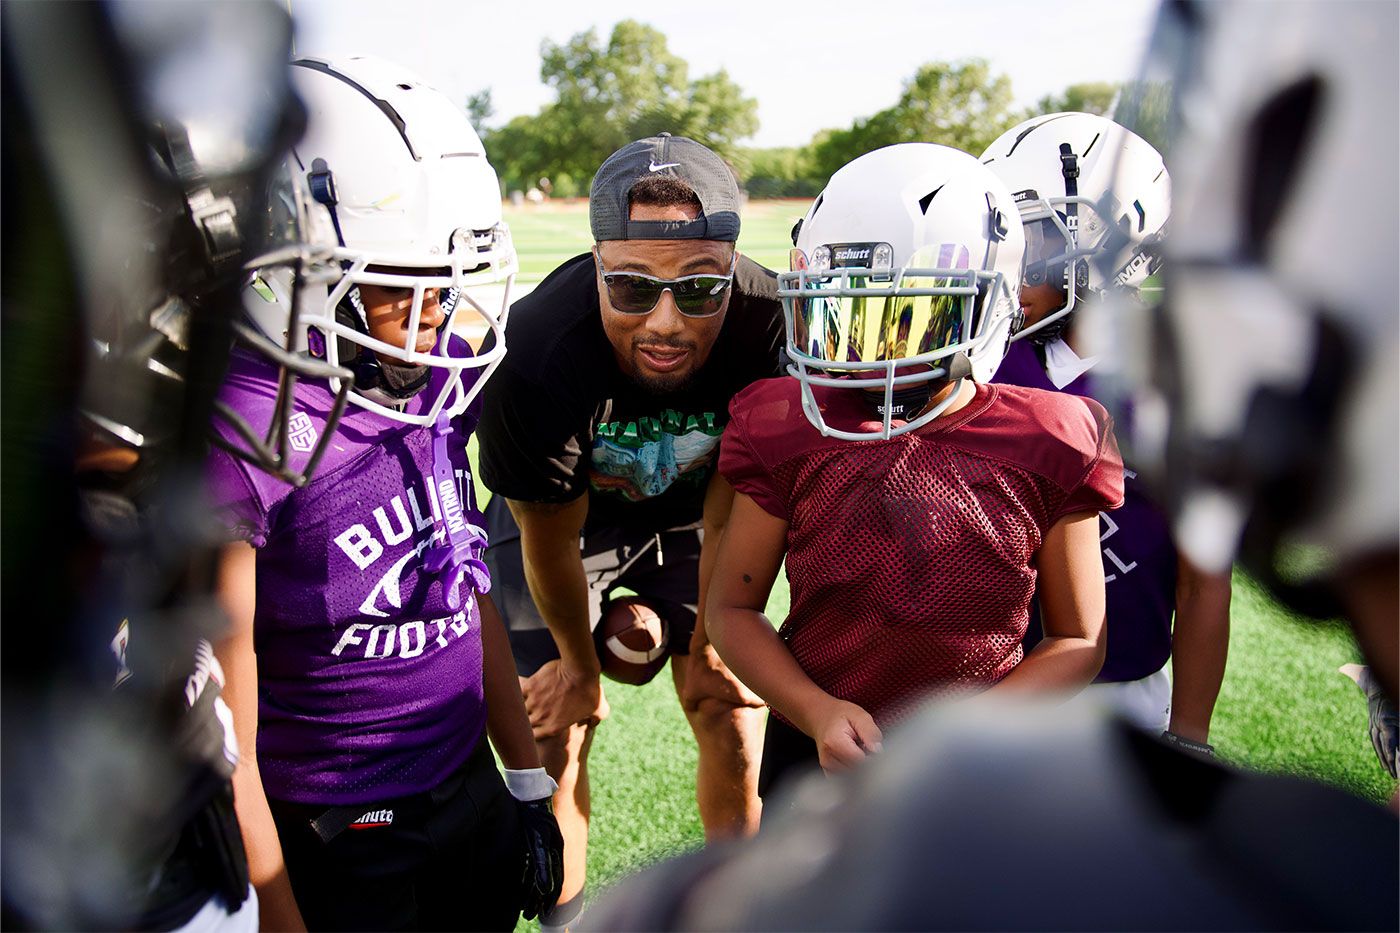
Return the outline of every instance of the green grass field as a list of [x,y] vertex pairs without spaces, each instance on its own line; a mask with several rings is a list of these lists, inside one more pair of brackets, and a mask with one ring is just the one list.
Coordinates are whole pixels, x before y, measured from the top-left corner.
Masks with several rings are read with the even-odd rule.
[[[1210,736],[1222,759],[1243,768],[1302,775],[1333,784],[1380,804],[1394,793],[1396,784],[1380,767],[1368,742],[1366,706],[1361,691],[1336,669],[1358,655],[1348,632],[1341,625],[1312,623],[1292,617],[1238,571],[1233,581],[1232,630],[1228,665]],[[663,674],[643,688],[606,685],[613,715],[599,727],[589,760],[594,812],[588,857],[591,892],[666,854],[700,846],[702,834],[694,799],[695,747],[667,676]],[[521,259],[520,284],[533,286],[560,262],[591,247],[585,203],[506,209]],[[786,270],[790,227],[806,211],[806,201],[750,202],[744,215],[740,249],[772,269]],[[775,623],[784,617],[789,599],[785,580],[779,579],[767,611]],[[522,922],[517,929],[535,929],[535,924]]]

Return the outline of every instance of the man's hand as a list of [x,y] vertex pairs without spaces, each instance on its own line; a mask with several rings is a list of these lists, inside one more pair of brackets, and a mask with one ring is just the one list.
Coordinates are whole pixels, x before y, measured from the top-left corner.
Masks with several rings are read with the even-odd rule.
[[528,678],[521,678],[520,686],[535,740],[564,734],[572,725],[579,723],[597,723],[609,716],[610,710],[602,689],[599,674],[578,672],[565,667],[561,659],[555,659],[545,663],[541,668]]
[[882,751],[882,732],[868,713],[856,704],[833,698],[824,707],[812,724],[811,734],[817,745],[820,766],[827,772],[843,771],[853,767],[869,755]]
[[738,707],[761,708],[765,705],[763,700],[740,681],[719,658],[712,645],[707,642],[698,646],[692,643],[690,653],[683,658],[684,679],[681,697],[683,709],[688,712],[696,710],[704,699],[715,699]]

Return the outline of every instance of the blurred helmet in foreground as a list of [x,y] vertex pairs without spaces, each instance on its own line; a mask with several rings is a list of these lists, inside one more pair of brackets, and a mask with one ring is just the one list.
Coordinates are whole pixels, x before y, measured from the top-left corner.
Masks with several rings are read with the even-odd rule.
[[210,407],[225,370],[244,272],[247,208],[236,190],[260,191],[305,121],[288,83],[291,19],[275,3],[142,3],[21,3],[0,5],[4,228],[0,290],[0,404],[5,466],[0,504],[0,578],[3,582],[3,858],[0,923],[14,929],[129,929],[179,926],[175,913],[208,898],[208,883],[240,898],[246,889],[236,825],[224,818],[233,763],[215,703],[207,639],[221,635],[226,617],[213,601],[211,565],[216,541],[202,486]]
[[1173,508],[1177,541],[1187,556],[1206,569],[1226,570],[1238,552],[1248,568],[1300,610],[1332,612],[1318,583],[1370,556],[1389,555],[1392,572],[1400,531],[1400,313],[1397,309],[1398,93],[1396,46],[1400,5],[1368,2],[1168,3],[1161,10],[1139,96],[1127,115],[1145,136],[1170,139],[1167,161],[1175,181],[1173,227],[1165,249],[1163,306],[1121,335],[1125,374],[1150,374],[1134,393],[1133,443],[1141,463],[1157,462]]
[[[328,287],[340,277],[333,256],[337,244],[327,210],[312,198],[306,179],[289,156],[277,167],[260,191],[245,191],[245,285],[242,290],[243,315],[234,324],[234,332],[241,347],[270,359],[278,367],[279,394],[268,424],[253,424],[222,400],[215,400],[214,415],[233,429],[229,437],[216,430],[210,433],[212,442],[265,471],[300,487],[310,479],[335,431],[348,399],[354,375],[346,366],[337,366],[306,351],[305,326],[308,302],[323,302]],[[335,386],[336,399],[319,434],[301,423],[293,404],[295,382],[300,378],[315,379]]]
[[[292,62],[293,82],[310,113],[307,134],[294,149],[295,168],[307,180],[313,199],[327,211],[335,239],[336,276],[295,305],[274,290],[260,313],[250,296],[249,309],[268,338],[355,371],[355,384],[349,391],[350,402],[407,424],[434,424],[439,413],[460,414],[486,380],[474,379],[471,390],[464,389],[463,369],[493,369],[505,353],[503,333],[517,261],[507,225],[502,221],[499,184],[478,137],[460,108],[402,67],[374,58],[358,57],[335,63],[306,58]],[[402,344],[372,338],[359,292],[360,284],[400,290],[412,300]],[[436,346],[429,352],[417,350],[416,339],[426,290],[438,289],[445,318]],[[446,336],[455,328],[494,333],[495,347],[479,357],[454,351]],[[417,416],[405,413],[402,405],[428,385],[431,369],[450,373],[435,398]]]
[[[1160,243],[1171,209],[1171,181],[1160,154],[1147,142],[1106,117],[1085,113],[1055,113],[1032,118],[1007,131],[987,148],[980,158],[1012,191],[1025,227],[1027,246],[1023,288],[1045,286],[1056,289],[1055,303],[1039,310],[1040,320],[1030,320],[1012,339],[1032,337],[1039,342],[1051,342],[1061,333],[1079,303],[1112,287],[1135,289],[1157,268]],[[1112,262],[1100,261],[1110,253]]]
[[[779,275],[779,292],[786,320],[789,373],[801,381],[804,413],[823,434],[852,439],[893,436],[924,425],[941,413],[942,405],[896,426],[896,394],[966,377],[986,382],[995,373],[1019,317],[1018,293],[1024,248],[1023,229],[1008,188],[974,158],[948,146],[907,142],[865,154],[837,170],[797,228],[790,272]],[[812,385],[874,391],[884,425],[878,433],[839,431],[826,424],[812,393]],[[911,404],[910,415],[923,406]]]

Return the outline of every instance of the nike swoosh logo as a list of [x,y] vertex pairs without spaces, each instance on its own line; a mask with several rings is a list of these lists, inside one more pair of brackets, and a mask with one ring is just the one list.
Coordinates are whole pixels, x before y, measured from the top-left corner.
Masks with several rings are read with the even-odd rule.
[[658,164],[653,161],[649,162],[649,172],[656,172],[662,169],[670,167],[678,167],[681,163],[672,163]]

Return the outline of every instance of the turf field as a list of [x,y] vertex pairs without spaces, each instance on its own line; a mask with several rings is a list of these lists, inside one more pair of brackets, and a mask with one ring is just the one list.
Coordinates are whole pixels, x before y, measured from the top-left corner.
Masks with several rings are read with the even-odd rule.
[[[1247,577],[1235,573],[1231,641],[1226,676],[1212,724],[1211,738],[1222,758],[1240,767],[1312,776],[1381,803],[1394,792],[1396,784],[1380,767],[1369,744],[1366,706],[1360,690],[1336,669],[1357,656],[1349,634],[1340,624],[1319,625],[1294,618],[1263,594]],[[593,809],[589,856],[590,888],[595,889],[667,854],[701,845],[702,834],[694,799],[695,746],[665,673],[645,687],[606,686],[613,714],[598,730],[590,758]],[[591,248],[585,202],[505,209],[521,258],[520,286],[532,287],[561,261]],[[740,250],[771,268],[786,269],[791,226],[806,211],[806,201],[750,202],[744,214]],[[785,615],[788,601],[786,582],[780,578],[767,612],[776,623]],[[522,922],[518,929],[533,929],[535,924]]]

